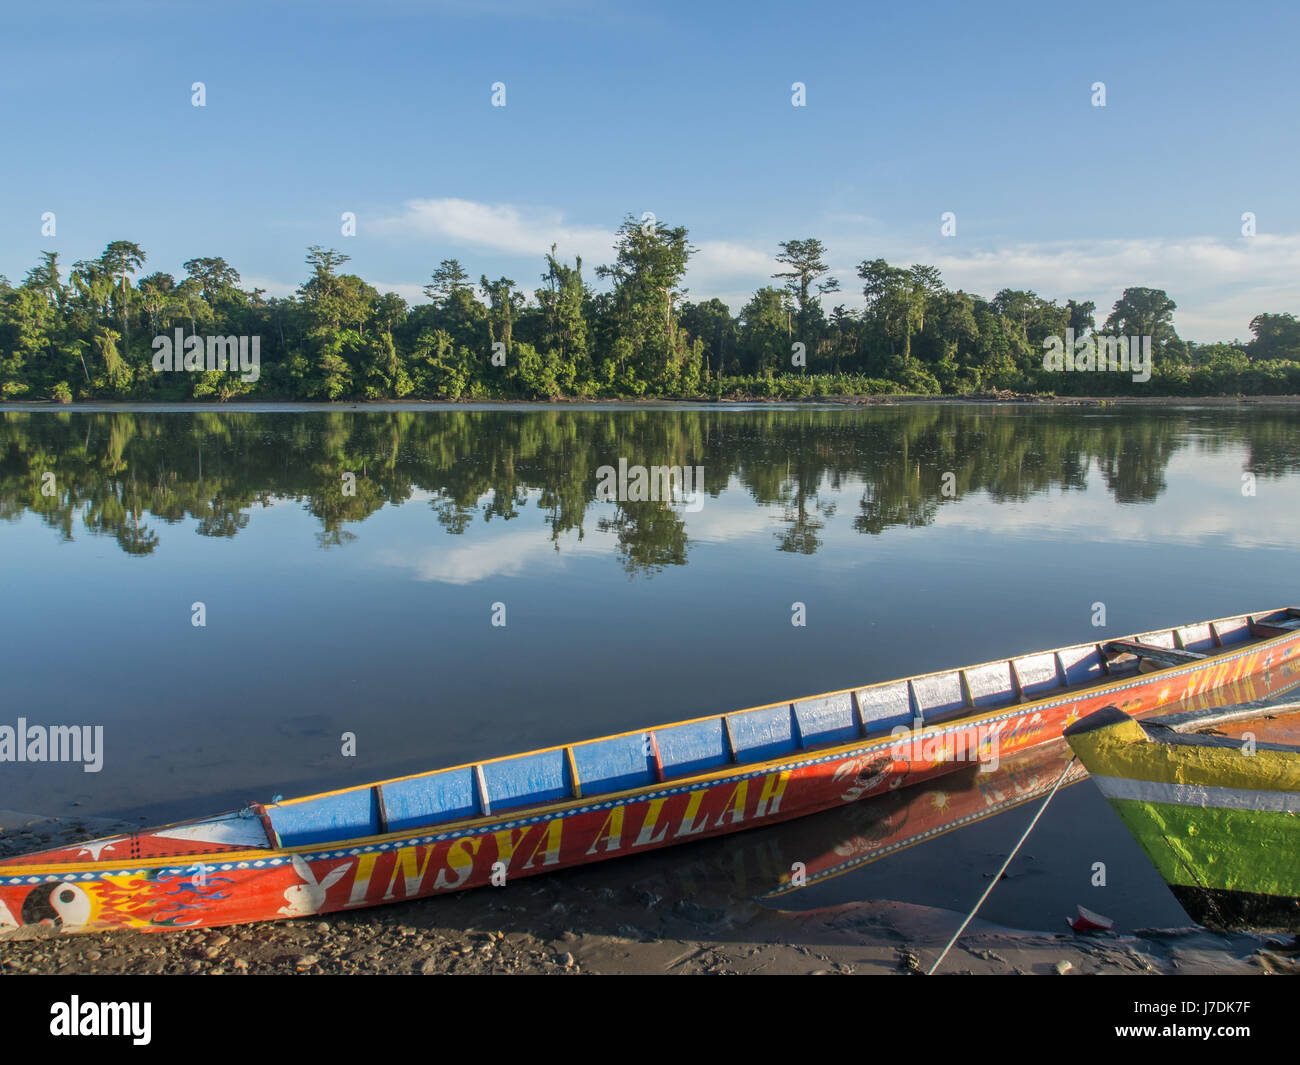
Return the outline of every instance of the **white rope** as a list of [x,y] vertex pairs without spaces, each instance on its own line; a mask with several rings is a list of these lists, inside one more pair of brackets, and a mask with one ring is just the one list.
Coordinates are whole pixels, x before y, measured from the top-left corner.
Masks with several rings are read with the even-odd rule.
[[1027,839],[1065,779],[1077,758],[1076,754],[1071,759],[1022,836],[992,880],[988,887],[957,930],[927,973],[933,975],[985,901]]

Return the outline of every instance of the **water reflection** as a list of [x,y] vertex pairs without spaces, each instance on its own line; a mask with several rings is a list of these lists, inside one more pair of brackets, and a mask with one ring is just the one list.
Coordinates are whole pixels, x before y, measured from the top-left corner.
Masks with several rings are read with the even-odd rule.
[[420,502],[448,535],[540,514],[550,548],[558,552],[595,534],[633,575],[685,565],[701,531],[720,526],[668,501],[597,502],[598,468],[623,458],[647,465],[703,466],[706,501],[760,511],[778,552],[817,554],[841,511],[854,533],[877,536],[894,527],[930,527],[942,513],[977,498],[1005,506],[1044,496],[1103,490],[1114,503],[1146,505],[1169,492],[1168,475],[1175,458],[1238,463],[1262,480],[1286,478],[1300,469],[1300,419],[1287,409],[1260,410],[1245,418],[1217,410],[1147,409],[1082,415],[1077,411],[911,405],[868,409],[674,409],[409,411],[6,413],[0,423],[0,515],[12,519],[31,512],[67,540],[84,531],[113,539],[127,555],[148,556],[187,518],[200,536],[229,539],[246,529],[259,510],[288,500],[302,505],[318,521],[317,544],[323,548],[345,547],[384,505]]

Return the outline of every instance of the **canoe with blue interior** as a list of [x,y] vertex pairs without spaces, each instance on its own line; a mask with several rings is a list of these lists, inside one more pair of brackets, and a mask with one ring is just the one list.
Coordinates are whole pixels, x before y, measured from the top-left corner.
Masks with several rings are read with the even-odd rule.
[[64,932],[205,927],[324,914],[488,885],[505,886],[518,878],[795,818],[932,778],[974,761],[992,767],[1004,756],[1057,739],[1067,725],[1107,705],[1129,714],[1148,713],[1258,675],[1289,675],[1300,662],[1300,609],[1285,608],[1077,645],[730,712],[284,801],[251,804],[239,811],[0,860],[0,929],[44,924]]

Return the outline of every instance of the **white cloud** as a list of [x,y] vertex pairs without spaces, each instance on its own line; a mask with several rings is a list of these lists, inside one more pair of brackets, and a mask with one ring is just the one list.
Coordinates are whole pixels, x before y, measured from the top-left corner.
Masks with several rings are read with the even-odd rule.
[[399,214],[382,219],[375,224],[376,232],[393,236],[411,235],[534,258],[541,257],[554,243],[560,256],[566,258],[579,255],[592,264],[609,261],[615,241],[614,232],[600,227],[567,224],[561,211],[526,210],[507,204],[494,205],[456,198],[408,200]]
[[[1300,234],[1228,239],[1201,237],[1022,242],[995,247],[965,250],[951,242],[920,246],[875,239],[870,254],[897,264],[926,263],[939,267],[946,285],[989,298],[1002,288],[1028,289],[1063,303],[1067,299],[1094,300],[1101,322],[1127,286],[1162,288],[1178,303],[1174,324],[1183,338],[1202,341],[1249,339],[1249,322],[1258,312],[1295,310],[1300,303]],[[824,305],[863,306],[855,267],[837,267],[831,272],[841,282],[841,293],[825,298]]]
[[[570,223],[560,211],[521,208],[510,204],[490,204],[456,198],[408,200],[398,213],[379,220],[374,227],[377,233],[392,237],[413,237],[536,260],[555,244],[562,259],[582,255],[589,281],[593,279],[589,268],[613,261],[616,233],[606,228]],[[739,242],[723,240],[695,241],[696,253],[691,259],[686,282],[692,298],[722,297],[738,311],[759,284],[766,284],[778,266],[772,254]],[[402,283],[376,287],[397,291],[409,300],[420,299],[421,285]]]
[[420,304],[429,302],[429,298],[424,291],[424,286],[419,283],[396,282],[392,283],[377,281],[372,284],[380,293],[392,292],[398,294],[410,304]]
[[466,585],[493,578],[515,576],[561,566],[573,556],[600,554],[609,550],[608,537],[596,531],[580,542],[576,533],[561,535],[561,549],[558,556],[548,531],[543,528],[532,528],[492,536],[463,543],[410,550],[382,549],[373,556],[375,562],[385,567],[407,570],[418,580],[458,585]]
[[[581,255],[591,265],[612,261],[617,233],[606,228],[568,223],[563,212],[520,208],[509,204],[489,204],[455,198],[408,200],[400,213],[377,221],[375,231],[391,236],[410,235],[533,258],[543,255],[554,242],[561,256]],[[697,252],[691,259],[691,276],[708,280],[769,274],[778,267],[772,255],[738,242],[719,240],[694,241]]]
[[1066,533],[1074,543],[1121,542],[1152,545],[1165,544],[1199,546],[1222,544],[1239,549],[1260,548],[1283,549],[1294,542],[1287,531],[1293,504],[1284,494],[1261,492],[1259,498],[1269,513],[1256,514],[1254,522],[1241,521],[1240,472],[1247,460],[1247,452],[1235,447],[1217,455],[1187,449],[1172,456],[1164,472],[1169,488],[1161,496],[1158,512],[1144,506],[1116,506],[1095,460],[1089,467],[1087,492],[1056,490],[1035,496],[1024,505],[1009,506],[995,501],[982,492],[970,496],[959,505],[939,507],[935,525],[1016,539],[1060,540]]
[[262,289],[267,297],[286,298],[292,295],[297,291],[298,285],[264,277],[254,277],[242,276],[240,283],[240,287],[247,292],[256,289]]
[[[708,290],[706,299],[716,295],[719,287],[729,282],[744,280],[755,280],[754,288],[771,282],[771,274],[780,268],[773,255],[738,242],[705,240],[693,243],[698,251],[690,260],[686,282],[692,293]],[[752,287],[745,299],[752,295]]]
[[733,499],[728,499],[735,491],[734,478],[723,497],[716,499],[707,495],[700,511],[685,515],[687,533],[692,543],[728,543],[765,535],[780,527],[781,507],[771,505],[756,505],[747,493]]
[[1179,306],[1173,320],[1184,338],[1205,341],[1249,337],[1248,321],[1262,311],[1285,311],[1300,305],[1300,235],[1262,235],[1231,240],[1208,237],[1090,240],[1017,244],[990,251],[936,254],[937,249],[915,251],[915,260],[938,265],[948,285],[989,296],[1004,287],[1031,289],[1048,298],[1095,300],[1101,320],[1126,287],[1143,286],[1165,289]]
[[[857,258],[882,256],[899,265],[920,262],[936,264],[948,285],[988,297],[1003,287],[1031,289],[1048,299],[1094,300],[1101,321],[1127,286],[1164,288],[1178,304],[1174,323],[1184,338],[1201,341],[1249,338],[1248,321],[1260,312],[1300,309],[1300,234],[1234,238],[1198,237],[1021,242],[969,250],[953,241],[911,246],[882,235],[872,237]],[[581,255],[588,268],[612,261],[616,235],[611,229],[572,222],[562,211],[450,198],[408,200],[399,211],[375,223],[376,233],[395,238],[412,238],[536,260],[554,244],[563,259]],[[695,248],[685,280],[692,301],[720,298],[738,313],[757,288],[775,283],[775,242],[700,238],[696,230]],[[825,298],[824,305],[863,305],[854,263],[844,264],[839,250],[833,272],[842,290]],[[398,292],[410,302],[423,302],[421,283],[397,282],[376,287]],[[255,282],[275,296],[287,294],[294,288],[260,278]],[[836,241],[833,231],[825,238],[837,248],[848,241]]]

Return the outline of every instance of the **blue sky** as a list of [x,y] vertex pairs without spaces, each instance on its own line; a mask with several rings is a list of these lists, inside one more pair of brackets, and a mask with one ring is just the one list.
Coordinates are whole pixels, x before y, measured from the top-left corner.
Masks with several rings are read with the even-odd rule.
[[[686,281],[691,299],[719,296],[737,308],[771,273],[778,240],[815,235],[824,241],[850,307],[861,303],[854,266],[866,257],[938,264],[948,284],[986,295],[1010,285],[1055,298],[1093,298],[1104,312],[1127,284],[1166,288],[1177,302],[1176,325],[1191,340],[1243,338],[1258,311],[1300,311],[1300,228],[1295,71],[1300,8],[1293,4],[835,4],[604,4],[558,0],[260,3],[125,2],[111,6],[76,0],[0,15],[0,71],[5,159],[0,169],[0,273],[19,281],[43,249],[58,250],[65,265],[97,255],[111,239],[136,240],[150,256],[145,269],[178,273],[187,258],[219,254],[270,294],[288,294],[304,277],[307,245],[335,246],[352,257],[349,269],[414,301],[440,259],[457,256],[470,270],[536,287],[549,243],[591,268],[610,259],[611,235],[627,212],[686,226],[698,251]],[[357,236],[341,236],[341,212],[357,213]],[[957,236],[940,236],[942,212],[956,212]],[[42,212],[56,212],[57,236],[41,237]],[[792,82],[806,83],[807,107],[791,106]],[[191,107],[192,82],[206,83],[206,107]],[[1093,82],[1105,81],[1107,107],[1091,106]],[[491,107],[491,84],[506,84],[506,107]],[[1257,236],[1241,236],[1243,211],[1255,212]]]

